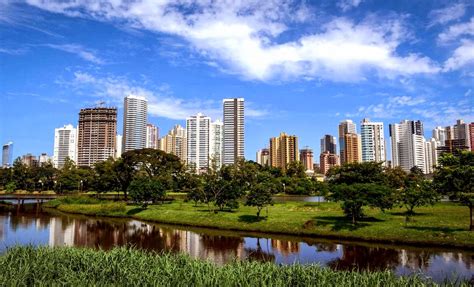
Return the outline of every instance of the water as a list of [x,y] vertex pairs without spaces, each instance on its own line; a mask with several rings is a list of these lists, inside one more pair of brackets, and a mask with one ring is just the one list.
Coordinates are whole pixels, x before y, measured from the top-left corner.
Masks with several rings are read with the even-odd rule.
[[116,219],[89,217],[63,214],[55,211],[41,209],[39,205],[23,205],[12,211],[0,210],[0,254],[10,246],[27,244],[57,246],[84,246],[96,248],[109,249],[115,246],[129,245],[148,250],[185,252],[195,258],[208,259],[222,265],[235,259],[247,259],[273,262],[279,264],[302,264],[315,263],[339,270],[381,270],[390,269],[400,276],[420,272],[441,283],[445,278],[459,278],[469,279],[474,278],[474,250],[421,248],[362,243],[342,242],[320,239],[220,231],[208,229],[190,228],[148,223],[126,219]]

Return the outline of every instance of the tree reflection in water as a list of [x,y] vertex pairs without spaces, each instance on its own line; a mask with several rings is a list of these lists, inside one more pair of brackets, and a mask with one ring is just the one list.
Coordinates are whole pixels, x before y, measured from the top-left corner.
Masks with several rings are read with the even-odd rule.
[[[134,220],[91,218],[83,216],[66,215],[42,211],[39,205],[23,206],[0,210],[0,241],[6,242],[6,246],[0,246],[0,251],[26,237],[31,237],[35,240],[34,244],[47,244],[51,246],[80,246],[105,249],[126,245],[148,250],[178,252],[184,252],[195,258],[207,259],[220,264],[236,260],[254,260],[279,263],[292,262],[317,263],[339,270],[381,270],[390,269],[404,274],[420,270],[429,276],[450,276],[455,272],[465,278],[471,278],[474,274],[474,253],[466,251],[428,249],[392,247],[382,247],[375,245],[340,244],[327,240],[322,242],[317,239],[307,239],[307,241],[287,240],[276,238],[253,238],[236,235],[221,235],[202,229],[198,231],[183,230],[157,224],[150,224]],[[444,275],[435,275],[442,271]]]

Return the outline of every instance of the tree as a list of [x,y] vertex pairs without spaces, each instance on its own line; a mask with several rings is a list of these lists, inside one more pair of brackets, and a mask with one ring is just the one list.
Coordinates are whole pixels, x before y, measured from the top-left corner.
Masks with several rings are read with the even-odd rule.
[[390,168],[385,168],[384,171],[385,176],[387,185],[395,189],[399,189],[404,188],[407,180],[407,174],[401,167],[397,166],[398,167]]
[[470,212],[470,231],[474,230],[473,218],[474,198],[474,153],[469,151],[464,151],[454,154],[444,154],[439,159],[439,164],[435,169],[433,183],[439,193],[450,197],[450,199],[468,207]]
[[376,183],[385,184],[385,175],[383,172],[382,162],[364,162],[362,163],[352,163],[346,164],[339,166],[334,167],[329,170],[327,176],[329,183],[334,184],[340,184],[367,183]]
[[359,183],[347,184],[343,183],[332,186],[332,193],[328,198],[336,202],[342,202],[341,206],[343,209],[345,214],[352,219],[352,223],[355,225],[359,219],[363,217],[363,207],[367,206],[379,208],[383,211],[383,210],[391,208],[393,204],[392,195],[392,189],[384,185],[373,183]]
[[115,168],[115,160],[112,158],[110,158],[105,161],[98,162],[94,165],[93,174],[93,180],[92,185],[95,191],[99,193],[120,190],[120,182],[118,179]]
[[268,185],[269,184],[263,183],[259,183],[253,187],[246,196],[246,201],[245,205],[248,206],[252,206],[257,208],[257,218],[260,218],[260,213],[263,208],[273,203],[272,194],[271,190]]
[[414,208],[422,206],[431,205],[435,204],[438,200],[438,194],[432,186],[431,182],[427,180],[421,179],[409,181],[399,194],[398,202],[407,209],[406,216],[407,214],[407,221],[409,221],[409,217],[415,214]]
[[156,203],[157,201],[164,200],[166,193],[165,185],[157,179],[142,178],[140,179],[136,179],[132,181],[128,187],[128,192],[132,200],[138,204],[141,204],[142,207],[145,208],[147,207],[149,202]]
[[273,204],[272,196],[276,188],[274,184],[273,179],[270,173],[266,172],[261,172],[258,176],[258,184],[252,185],[249,191],[246,196],[246,201],[245,206],[252,206],[257,208],[257,218],[260,218],[260,214],[262,209],[267,206]]
[[28,168],[22,161],[20,157],[19,157],[14,160],[12,170],[12,179],[15,183],[18,190],[19,189],[26,190],[28,187],[29,180]]
[[286,175],[290,177],[304,178],[307,177],[306,172],[305,174],[305,169],[303,165],[300,161],[294,161],[287,164]]

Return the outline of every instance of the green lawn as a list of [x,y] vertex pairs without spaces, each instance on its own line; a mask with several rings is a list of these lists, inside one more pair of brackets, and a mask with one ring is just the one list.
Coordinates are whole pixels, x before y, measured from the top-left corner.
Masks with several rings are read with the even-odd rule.
[[[193,206],[193,203],[176,200],[170,203],[150,206],[146,209],[135,206],[125,206],[121,203],[99,202],[82,202],[78,204],[74,202],[62,203],[60,199],[49,203],[50,206],[56,207],[60,211],[90,215],[98,215],[128,217],[155,222],[222,229],[310,236],[324,236],[329,238],[350,239],[424,245],[428,244],[474,248],[474,232],[468,232],[469,218],[469,212],[468,208],[451,203],[439,203],[431,207],[424,207],[416,209],[417,214],[407,224],[405,220],[404,209],[397,208],[384,213],[376,209],[365,209],[366,218],[355,227],[344,217],[339,204],[335,203],[316,203],[294,202],[278,203],[268,208],[268,218],[258,219],[255,215],[257,209],[241,205],[238,210],[230,212],[226,211],[217,213],[209,212],[206,205]],[[261,215],[267,214],[265,209]]]

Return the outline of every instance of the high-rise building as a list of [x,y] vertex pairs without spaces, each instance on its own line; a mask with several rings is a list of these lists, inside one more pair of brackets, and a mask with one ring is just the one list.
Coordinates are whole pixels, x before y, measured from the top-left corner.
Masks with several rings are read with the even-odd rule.
[[120,158],[122,154],[122,147],[123,139],[122,135],[118,135],[117,133],[116,138],[116,143],[115,154],[115,158]]
[[38,160],[35,156],[30,153],[26,153],[28,154],[23,155],[21,159],[23,164],[29,167],[35,167],[39,166],[39,164]]
[[124,152],[131,150],[142,149],[146,147],[147,118],[147,101],[144,97],[131,95],[124,98],[123,136],[122,140],[123,140],[122,148]]
[[265,148],[258,150],[256,156],[256,162],[261,165],[264,166],[269,166],[270,164],[270,152],[268,148]]
[[160,140],[160,149],[165,152],[178,156],[183,162],[187,162],[187,144],[186,129],[179,125],[175,125],[171,131]]
[[7,168],[12,166],[13,160],[13,142],[9,142],[3,145],[2,150],[2,167]]
[[222,121],[218,120],[216,120],[210,124],[210,136],[209,151],[210,161],[214,161],[215,166],[219,169],[222,165],[223,161],[223,125]]
[[158,149],[159,147],[159,131],[158,127],[152,124],[148,123],[146,126],[146,143],[145,147],[147,148]]
[[421,121],[411,121],[405,120],[397,124],[391,124],[389,129],[390,131],[392,154],[392,166],[394,167],[399,166],[408,173],[412,167],[416,166],[426,173],[425,152],[426,149],[425,144],[425,140],[423,134],[423,126]]
[[447,129],[443,127],[439,126],[432,130],[432,136],[435,140],[439,142],[439,146],[440,145],[444,146],[446,140],[448,139],[447,134]]
[[334,136],[330,135],[326,135],[322,138],[321,139],[321,153],[323,153],[326,151],[327,151],[332,154],[337,154],[337,148],[336,139]]
[[47,163],[50,162],[51,158],[51,157],[46,154],[48,153],[41,153],[39,157],[38,156],[39,165],[42,166]]
[[361,148],[360,137],[358,134],[350,133],[346,133],[344,136],[344,153],[343,151],[344,159],[344,163],[356,163],[361,162]]
[[434,170],[434,167],[436,164],[435,158],[433,156],[433,147],[431,141],[427,141],[423,144],[425,144],[425,173],[428,174],[432,174]]
[[304,147],[304,148],[300,150],[300,161],[304,167],[305,169],[305,171],[313,171],[314,165],[313,155],[313,151],[312,149],[308,147]]
[[207,170],[209,166],[209,144],[210,118],[200,113],[196,115],[187,118],[186,123],[187,145],[187,161],[188,165],[193,166],[198,173],[203,172]]
[[73,125],[69,124],[70,125],[64,125],[63,127],[55,129],[54,145],[53,158],[53,166],[56,168],[62,168],[65,162],[66,158],[68,158],[76,163],[77,163],[77,144],[78,146],[77,137],[77,129]]
[[[360,162],[361,160],[361,147],[359,142],[360,140],[357,134],[355,122],[354,124],[352,120],[345,120],[339,123],[339,136],[340,154],[340,158],[341,164],[347,163]],[[347,143],[346,139],[349,141]]]
[[452,138],[449,139],[451,139],[463,141],[464,143],[463,145],[467,147],[468,150],[472,149],[471,148],[471,137],[470,133],[469,124],[466,123],[462,120],[457,120],[455,125],[453,127],[452,132],[453,130]]
[[110,157],[114,157],[116,152],[117,115],[117,108],[96,107],[94,108],[85,108],[80,110],[79,117],[78,134],[77,139],[78,143],[77,152],[77,162],[78,166],[92,166],[97,162],[106,160]]
[[[426,147],[426,149],[425,153],[428,152],[428,151],[432,153],[429,155],[425,155],[425,158],[431,160],[431,162],[429,162],[428,161],[427,166],[437,166],[440,153],[440,152],[438,149],[439,145],[440,147],[440,142],[434,138],[431,138],[430,140],[425,143],[430,145],[430,147]],[[429,173],[431,173],[435,170],[431,170],[431,172]]]
[[471,122],[469,125],[469,137],[471,145],[471,151],[474,152],[474,122]]
[[324,175],[326,175],[330,168],[334,167],[335,166],[339,166],[340,164],[339,156],[336,154],[331,153],[328,151],[324,151],[324,152],[320,154],[320,172]]
[[298,139],[295,135],[291,136],[283,132],[278,137],[274,137],[270,139],[270,163],[272,167],[278,167],[286,170],[287,165],[292,162],[299,160]]
[[224,131],[223,142],[223,164],[234,164],[238,158],[244,158],[244,98],[235,98],[231,99],[223,99],[223,127]]
[[364,162],[386,162],[386,150],[384,134],[384,127],[382,122],[371,122],[367,119],[363,119],[361,126],[361,138],[362,160]]

